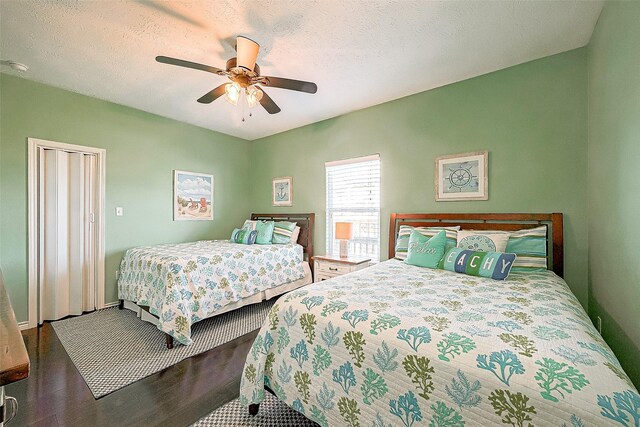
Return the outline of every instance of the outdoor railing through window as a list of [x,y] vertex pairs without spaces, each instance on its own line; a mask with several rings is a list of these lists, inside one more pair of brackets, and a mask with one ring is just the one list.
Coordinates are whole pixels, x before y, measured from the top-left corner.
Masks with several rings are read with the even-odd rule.
[[354,231],[353,239],[349,241],[349,256],[361,256],[370,258],[374,261],[378,261],[380,252],[380,162],[379,155],[369,156],[326,163],[327,215],[326,231],[327,241],[327,251],[330,255],[339,253],[339,242],[334,237],[336,222],[352,222]]

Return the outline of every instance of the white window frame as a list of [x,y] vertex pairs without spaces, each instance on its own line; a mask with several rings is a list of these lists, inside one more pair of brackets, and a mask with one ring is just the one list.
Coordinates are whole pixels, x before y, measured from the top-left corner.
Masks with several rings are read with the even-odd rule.
[[[375,213],[377,224],[377,235],[374,243],[378,250],[372,253],[364,253],[357,250],[357,230],[355,240],[349,242],[349,256],[371,258],[374,263],[380,261],[381,243],[381,226],[380,222],[381,202],[381,166],[379,153],[366,156],[326,162],[325,167],[326,197],[326,253],[330,255],[337,255],[338,251],[334,237],[334,214],[341,211]],[[379,178],[377,191],[379,199],[376,208],[352,206],[348,208],[334,207],[331,201],[330,172],[330,168],[334,167],[367,162],[371,162],[377,160]]]

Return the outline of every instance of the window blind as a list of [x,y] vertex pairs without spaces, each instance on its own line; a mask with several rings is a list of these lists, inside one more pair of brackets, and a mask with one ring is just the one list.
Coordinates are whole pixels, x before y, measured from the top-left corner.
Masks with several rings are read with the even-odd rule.
[[334,237],[336,222],[351,222],[355,225],[353,239],[349,241],[349,255],[367,257],[379,262],[380,251],[380,159],[378,154],[369,156],[325,163],[326,175],[326,207],[327,211],[326,230],[327,242],[326,246],[328,254],[339,254],[339,242]]

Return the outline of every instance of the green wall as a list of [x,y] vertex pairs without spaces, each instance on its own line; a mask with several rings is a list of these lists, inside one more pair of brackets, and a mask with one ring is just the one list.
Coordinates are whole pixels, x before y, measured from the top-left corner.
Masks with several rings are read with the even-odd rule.
[[[252,147],[253,208],[259,211],[271,211],[271,179],[278,176],[293,176],[294,207],[277,209],[285,212],[316,212],[315,253],[320,254],[325,251],[325,181],[324,162],[380,152],[382,178],[381,259],[387,258],[388,224],[390,212],[563,212],[565,216],[565,277],[584,307],[587,303],[587,231],[586,204],[587,82],[585,49],[578,49],[411,96],[258,140]],[[434,160],[436,156],[489,149],[489,201],[434,202]]]
[[640,56],[638,49],[640,42],[640,2],[614,2],[606,2],[588,49],[589,118],[588,167],[590,312],[592,318],[601,317],[603,335],[636,385],[640,388],[640,271],[638,264],[640,233]]
[[[313,212],[317,214],[315,252],[325,251],[325,161],[380,153],[382,164],[381,258],[385,260],[390,212],[563,212],[565,216],[565,279],[593,319],[601,316],[604,336],[633,380],[640,385],[640,271],[636,266],[637,243],[640,239],[640,166],[640,55],[636,52],[640,33],[640,2],[608,1],[588,47],[534,61],[264,138],[254,143],[103,101],[0,73],[0,263],[19,321],[27,320],[27,212],[26,137],[32,137],[107,149],[106,251],[106,302],[117,300],[115,274],[124,251],[131,246],[223,237],[252,211]],[[467,202],[434,202],[433,167],[435,156],[489,149],[490,200]],[[172,172],[173,168],[215,174],[215,220],[211,222],[172,222]],[[294,207],[274,208],[271,204],[271,178],[289,175],[294,176]],[[114,217],[115,206],[124,206],[124,217]]]
[[[117,301],[116,272],[125,249],[135,246],[226,237],[250,212],[249,199],[245,196],[249,189],[249,168],[250,142],[137,110],[0,73],[0,264],[19,322],[28,320],[27,303],[27,136],[73,144],[105,148],[107,153],[106,200],[106,302]],[[172,222],[172,173],[174,169],[214,174],[215,184],[214,221]],[[115,217],[115,206],[124,206],[124,217]]]

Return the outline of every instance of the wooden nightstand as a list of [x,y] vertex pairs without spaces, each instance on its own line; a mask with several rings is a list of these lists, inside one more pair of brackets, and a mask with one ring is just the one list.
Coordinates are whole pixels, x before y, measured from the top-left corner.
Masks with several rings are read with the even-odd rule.
[[314,266],[314,282],[318,282],[342,275],[368,267],[371,260],[370,258],[356,257],[340,258],[339,256],[326,255],[322,256],[313,256]]

